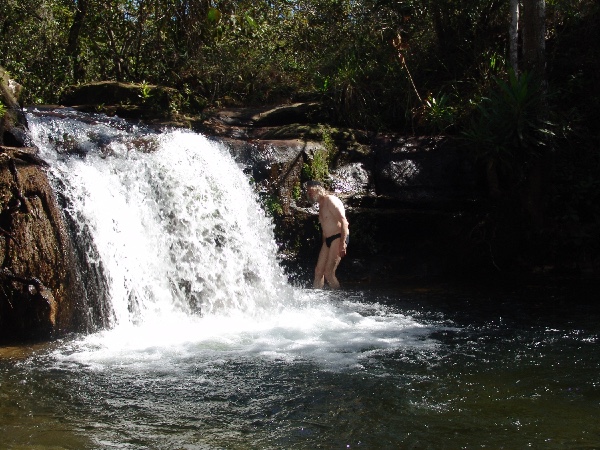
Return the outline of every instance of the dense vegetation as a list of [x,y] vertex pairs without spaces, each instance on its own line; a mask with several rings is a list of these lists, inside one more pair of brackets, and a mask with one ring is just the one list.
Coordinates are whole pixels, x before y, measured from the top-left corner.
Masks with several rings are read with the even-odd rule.
[[[600,87],[596,80],[600,67],[600,6],[596,0],[546,0],[545,5],[545,71],[527,71],[527,64],[515,73],[510,58],[510,2],[506,0],[52,0],[5,0],[0,3],[0,64],[26,88],[23,100],[27,103],[55,103],[68,85],[103,80],[113,80],[173,87],[179,92],[184,112],[197,113],[207,106],[259,104],[318,99],[327,107],[334,123],[376,131],[385,130],[418,134],[447,134],[465,143],[486,171],[492,196],[519,203],[530,221],[550,239],[561,236],[552,248],[562,256],[568,250],[579,253],[569,257],[589,259],[599,254],[600,188],[598,138]],[[546,182],[542,197],[538,184],[542,173]],[[553,220],[544,224],[543,213]]]
[[[510,17],[508,1],[492,0],[358,0],[261,0],[257,1],[153,0],[5,0],[0,7],[0,64],[28,89],[27,103],[55,103],[65,85],[92,81],[111,80],[158,84],[176,88],[185,96],[191,109],[219,102],[261,103],[310,97],[328,100],[340,120],[362,127],[437,132],[459,125],[497,76],[506,80],[508,71],[508,34]],[[597,22],[599,5],[594,0],[553,0],[547,2],[548,73],[551,90],[564,97],[559,102],[580,109],[569,114],[581,117],[586,102],[598,99],[594,81],[598,66]]]

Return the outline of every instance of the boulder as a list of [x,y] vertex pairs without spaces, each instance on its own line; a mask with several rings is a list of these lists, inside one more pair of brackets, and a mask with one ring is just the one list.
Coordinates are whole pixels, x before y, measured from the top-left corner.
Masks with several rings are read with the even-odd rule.
[[161,86],[145,84],[135,84],[112,81],[104,81],[68,87],[62,94],[60,101],[62,105],[74,107],[81,110],[91,112],[104,112],[110,115],[117,115],[124,118],[137,118],[144,119],[167,118],[171,116],[173,112],[181,109],[181,97],[176,89]]
[[7,108],[0,124],[0,285],[2,292],[0,299],[0,341],[20,341],[32,339],[45,339],[85,327],[84,313],[82,305],[84,290],[78,277],[75,256],[60,207],[44,170],[46,165],[37,154],[37,149],[22,146],[28,142],[27,125],[23,120],[24,116],[18,104],[14,89],[4,73],[0,72],[2,76],[0,100]]
[[26,119],[18,102],[18,97],[21,91],[21,86],[13,80],[9,78],[8,74],[4,69],[0,67],[0,102],[3,106],[3,114],[0,118],[0,144],[9,146],[20,147],[28,144],[28,136]]

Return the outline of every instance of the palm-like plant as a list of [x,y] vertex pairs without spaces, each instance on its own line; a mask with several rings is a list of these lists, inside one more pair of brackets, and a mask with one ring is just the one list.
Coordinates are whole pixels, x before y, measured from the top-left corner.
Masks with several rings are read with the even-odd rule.
[[498,174],[507,176],[517,183],[522,179],[528,168],[548,146],[549,138],[553,134],[544,109],[544,93],[540,84],[527,72],[518,76],[511,70],[507,81],[495,78],[495,85],[488,96],[482,98],[469,125],[463,133],[463,137],[476,159],[483,161]]

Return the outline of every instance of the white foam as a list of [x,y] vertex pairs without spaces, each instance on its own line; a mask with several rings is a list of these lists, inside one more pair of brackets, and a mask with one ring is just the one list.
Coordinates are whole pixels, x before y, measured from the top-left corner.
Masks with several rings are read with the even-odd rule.
[[[435,341],[427,338],[432,328],[377,304],[377,310],[364,311],[371,305],[351,301],[333,304],[324,295],[321,300],[312,300],[307,304],[272,310],[256,315],[249,315],[239,311],[216,313],[201,317],[177,314],[146,321],[138,325],[129,324],[88,336],[71,344],[71,351],[60,350],[61,359],[76,362],[100,369],[115,367],[130,367],[136,370],[156,370],[166,365],[191,358],[202,360],[236,359],[250,357],[292,362],[307,361],[331,369],[356,368],[375,355],[405,349],[429,349],[436,346]],[[314,296],[310,291],[299,293],[308,299]]]

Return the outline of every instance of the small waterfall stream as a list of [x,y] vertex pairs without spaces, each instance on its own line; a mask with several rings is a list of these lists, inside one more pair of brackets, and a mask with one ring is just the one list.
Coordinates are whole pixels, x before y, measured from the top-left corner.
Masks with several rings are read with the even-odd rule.
[[291,294],[277,263],[271,223],[260,208],[250,185],[225,148],[197,134],[183,131],[154,132],[109,119],[101,123],[99,115],[84,121],[72,117],[30,117],[32,134],[44,157],[51,164],[52,175],[66,204],[69,215],[85,248],[87,265],[96,265],[99,273],[104,275],[112,312],[111,325],[144,321],[149,317],[177,312],[209,314],[216,311],[239,310],[250,314],[257,309],[273,306]]

